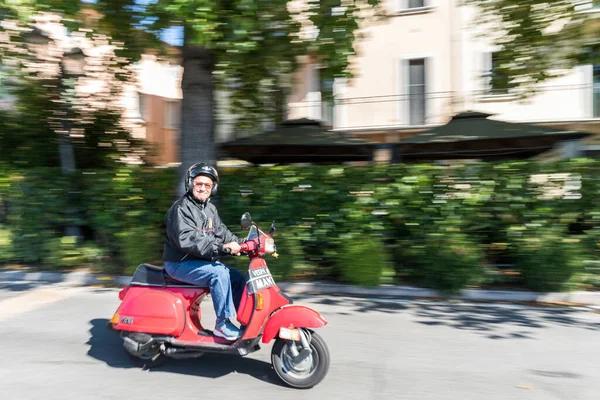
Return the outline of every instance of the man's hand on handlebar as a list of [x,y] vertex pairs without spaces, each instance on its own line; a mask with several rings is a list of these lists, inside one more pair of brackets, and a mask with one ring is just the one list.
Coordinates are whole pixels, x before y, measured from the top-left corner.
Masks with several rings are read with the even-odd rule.
[[239,244],[236,242],[231,242],[226,244],[225,245],[224,243],[223,248],[226,253],[228,251],[224,249],[228,249],[230,250],[229,253],[233,255],[240,255],[241,248]]

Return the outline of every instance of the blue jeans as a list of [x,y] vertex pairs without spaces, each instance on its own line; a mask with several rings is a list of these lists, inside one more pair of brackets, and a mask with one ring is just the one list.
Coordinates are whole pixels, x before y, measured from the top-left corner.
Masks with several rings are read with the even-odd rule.
[[229,318],[233,318],[239,306],[246,282],[245,276],[240,271],[230,268],[218,261],[214,262],[199,260],[186,260],[181,262],[174,262],[164,261],[164,268],[169,275],[177,280],[196,285],[210,288],[211,294],[216,315],[218,319]]

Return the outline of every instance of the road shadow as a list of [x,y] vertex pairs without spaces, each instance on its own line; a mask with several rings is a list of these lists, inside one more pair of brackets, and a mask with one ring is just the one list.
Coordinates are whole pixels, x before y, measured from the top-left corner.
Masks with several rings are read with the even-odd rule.
[[[153,372],[167,372],[215,379],[223,377],[232,373],[246,374],[260,380],[277,386],[286,387],[277,376],[270,363],[251,358],[232,355],[208,353],[199,358],[180,360],[170,359],[164,364],[148,371]],[[122,341],[118,333],[107,327],[108,319],[94,319],[89,321],[90,325],[90,338],[85,344],[89,345],[88,356],[104,363],[113,368],[138,368],[132,363],[122,347]]]
[[491,339],[534,339],[535,331],[544,328],[550,328],[559,326],[586,330],[600,331],[600,322],[587,321],[582,319],[583,311],[575,309],[571,310],[546,308],[514,308],[494,306],[474,305],[460,305],[448,303],[450,304],[415,304],[413,311],[418,323],[429,326],[445,326],[463,330],[469,330],[483,335]]
[[4,290],[16,292],[27,291],[41,286],[44,284],[49,285],[52,283],[29,282],[11,282],[8,281],[4,282],[0,282],[0,290]]
[[414,322],[431,327],[441,326],[470,331],[494,340],[509,339],[535,339],[536,331],[545,328],[564,327],[600,331],[600,322],[590,320],[583,317],[587,312],[579,309],[572,309],[545,307],[523,307],[511,305],[474,303],[434,303],[405,301],[401,302],[383,299],[366,299],[342,297],[315,298],[309,306],[317,305],[337,307],[329,313],[346,316],[361,313],[381,312],[392,315],[407,314],[415,316]]
[[345,297],[343,298],[329,297],[327,298],[322,298],[317,300],[315,304],[331,306],[342,306],[348,311],[337,312],[341,315],[349,315],[353,313],[381,312],[391,314],[399,313],[404,311],[408,308],[406,304],[396,302],[374,301],[357,298],[349,298]]

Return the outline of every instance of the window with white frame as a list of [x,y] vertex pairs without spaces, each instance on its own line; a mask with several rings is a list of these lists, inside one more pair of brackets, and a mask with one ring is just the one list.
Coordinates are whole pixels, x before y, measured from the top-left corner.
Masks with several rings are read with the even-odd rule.
[[594,64],[593,67],[593,118],[600,118],[600,64]]
[[147,121],[148,119],[148,106],[149,108],[148,99],[148,95],[140,92],[138,92],[138,112],[139,116],[142,120]]
[[180,101],[176,100],[165,100],[165,112],[164,127],[170,129],[179,129],[181,117],[180,116],[180,105],[181,107]]
[[[329,126],[334,126],[334,102],[333,97],[335,88],[334,87],[334,79],[330,78],[321,78],[321,120],[324,125]],[[325,92],[330,93],[331,96],[325,97]]]
[[10,94],[8,88],[9,87],[8,82],[8,78],[7,74],[4,70],[4,66],[0,63],[0,108],[3,108],[4,105],[8,103],[10,98]]
[[600,0],[574,0],[574,7],[575,11],[582,12],[598,11],[600,8]]
[[14,75],[15,67],[11,65],[0,63],[0,109],[14,109],[14,105],[16,101],[16,90],[18,86],[19,79],[18,76]]
[[407,74],[408,81],[407,84],[409,125],[425,125],[427,112],[426,85],[426,65],[427,63],[425,58],[418,58],[406,60]]
[[397,4],[399,12],[408,12],[415,11],[424,10],[430,7],[433,0],[397,0]]
[[320,82],[320,77],[318,65],[314,64],[310,64],[307,71],[307,93],[305,98],[306,110],[306,114],[309,119],[317,120],[321,120],[320,105],[321,97],[319,80]]
[[502,63],[500,51],[493,51],[484,53],[483,68],[483,75],[484,83],[483,87],[485,95],[504,95],[509,94],[510,84],[510,76],[507,72],[506,69]]
[[322,77],[322,67],[318,64],[311,64],[308,73],[308,92],[306,97],[308,109],[308,118],[321,121],[323,125],[330,126],[334,126],[334,103],[332,98],[326,98],[324,92],[328,92],[333,93],[334,89],[334,80],[325,78]]

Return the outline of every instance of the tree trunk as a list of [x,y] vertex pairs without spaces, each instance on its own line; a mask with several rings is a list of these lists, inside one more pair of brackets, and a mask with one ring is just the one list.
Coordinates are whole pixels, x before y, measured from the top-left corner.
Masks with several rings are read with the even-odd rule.
[[183,180],[186,170],[193,164],[199,162],[205,162],[214,166],[216,162],[216,152],[214,140],[214,85],[213,76],[214,62],[212,52],[204,47],[198,46],[184,45],[182,54],[183,62],[182,90],[183,96],[182,103],[180,139],[180,155],[181,165],[179,169],[177,191],[178,195],[184,194],[184,184]]

